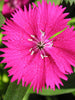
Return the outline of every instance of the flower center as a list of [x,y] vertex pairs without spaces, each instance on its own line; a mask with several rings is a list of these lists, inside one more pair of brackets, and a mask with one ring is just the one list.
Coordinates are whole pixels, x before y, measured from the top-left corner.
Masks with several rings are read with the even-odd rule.
[[41,34],[41,38],[40,42],[38,38],[37,40],[37,37],[33,35],[32,34],[30,39],[27,40],[35,44],[35,46],[29,49],[29,50],[32,56],[35,52],[36,54],[38,50],[39,50],[41,58],[44,59],[44,57],[48,57],[48,56],[45,51],[45,48],[51,48],[53,45],[53,41],[51,41],[47,39],[46,40],[44,36],[45,34],[46,33],[40,30]]
[[37,45],[37,46],[40,50],[44,48],[44,43],[43,42],[39,42]]

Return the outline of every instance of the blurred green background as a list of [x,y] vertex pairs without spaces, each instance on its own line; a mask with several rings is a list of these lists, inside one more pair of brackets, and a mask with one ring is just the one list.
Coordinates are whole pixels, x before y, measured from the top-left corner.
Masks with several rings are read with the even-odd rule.
[[[62,100],[66,99],[71,100],[75,100],[75,92],[70,93],[66,94],[51,96],[44,96],[37,94],[26,94],[26,96],[22,99],[25,100]],[[10,80],[10,78],[8,76],[7,70],[4,69],[5,64],[0,64],[0,100],[3,100],[4,97],[8,87]],[[75,3],[74,3],[70,0],[70,3],[69,0],[61,0],[63,1],[58,3],[63,5],[63,7],[67,7],[66,11],[64,12],[69,12],[70,14],[66,17],[71,18],[73,19],[68,23],[70,26],[71,28],[72,24],[75,28]],[[4,46],[1,41],[3,41],[1,39],[3,35],[1,34],[2,30],[0,27],[0,48],[4,47]],[[3,1],[2,3],[2,1],[4,0],[0,0],[0,12],[2,12]],[[35,2],[36,4],[36,1],[42,1],[40,0],[31,0],[31,2]],[[2,59],[4,58],[0,58],[0,62]],[[2,23],[4,20],[5,19],[2,19]],[[53,0],[49,0],[52,2]],[[56,2],[57,1],[59,0],[57,0],[55,1],[55,0],[54,1]],[[1,21],[0,24],[1,26]],[[0,16],[1,18],[1,14]],[[9,99],[11,100],[11,98]]]

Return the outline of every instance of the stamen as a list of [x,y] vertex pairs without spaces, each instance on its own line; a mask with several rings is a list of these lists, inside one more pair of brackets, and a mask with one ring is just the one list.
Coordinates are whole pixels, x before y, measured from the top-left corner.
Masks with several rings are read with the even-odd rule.
[[45,55],[44,57],[49,57]]
[[53,41],[54,40],[50,41],[50,47],[54,46],[53,45]]
[[34,41],[32,39],[28,39],[28,41]]
[[47,47],[52,47],[53,45],[53,41],[49,41],[51,42],[45,43],[46,48]]
[[32,56],[34,53],[34,51],[32,51],[31,54]]
[[41,58],[44,59],[44,57],[41,53]]
[[54,46],[53,45],[53,44],[54,43],[50,44],[50,47]]
[[44,59],[44,57],[49,57],[45,55],[45,56],[41,54],[41,58]]
[[35,38],[34,34],[33,36],[32,34],[31,37]]
[[32,47],[31,49],[28,50],[31,51],[32,51]]
[[45,35],[45,31],[44,33],[41,29],[40,31],[42,34],[43,37]]
[[45,57],[49,57],[45,54],[45,51],[43,49],[40,51],[42,59]]
[[36,43],[40,41],[33,35],[30,35],[34,40]]

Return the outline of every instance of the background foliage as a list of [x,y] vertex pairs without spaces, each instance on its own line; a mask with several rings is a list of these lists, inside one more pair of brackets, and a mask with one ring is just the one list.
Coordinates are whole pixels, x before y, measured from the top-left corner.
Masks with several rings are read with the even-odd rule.
[[[28,87],[22,87],[21,82],[18,86],[16,82],[16,81],[12,83],[8,83],[10,82],[10,78],[8,78],[7,74],[8,76],[7,70],[4,70],[4,68],[5,64],[0,64],[0,100],[36,100],[34,99],[39,100],[62,100],[66,99],[71,100],[69,99],[74,100],[75,100],[75,68],[72,70],[74,70],[74,74],[68,76],[69,80],[66,82],[67,81],[63,81],[64,85],[64,86],[63,88],[62,86],[60,90],[56,89],[55,91],[48,89],[49,90],[45,89],[45,91],[43,88],[42,93],[40,91],[38,95],[37,96],[36,92],[33,92],[33,89],[29,89],[29,85]],[[75,28],[75,0],[47,0],[48,2],[51,1],[52,4],[54,2],[57,6],[57,4],[61,5],[62,4],[64,8],[66,6],[67,8],[65,12],[70,12],[70,15],[69,13],[68,18],[70,17],[72,18],[70,22],[69,20],[68,26],[69,24],[71,28],[72,24]],[[5,0],[0,0],[0,26],[1,28],[2,24],[4,24],[5,17],[2,14],[2,9],[4,1]],[[1,47],[5,47],[4,46],[1,41],[3,40],[1,39],[3,35],[1,33],[3,31],[0,27],[0,49]],[[40,1],[41,3],[42,0],[31,0],[31,2],[35,2],[36,5],[37,3],[37,1]],[[0,62],[2,59],[3,58],[0,58]]]

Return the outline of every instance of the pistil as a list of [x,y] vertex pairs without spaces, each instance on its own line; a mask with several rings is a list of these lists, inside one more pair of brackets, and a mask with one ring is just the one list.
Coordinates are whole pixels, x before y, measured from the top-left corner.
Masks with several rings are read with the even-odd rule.
[[30,34],[31,38],[27,40],[31,42],[32,42],[36,45],[28,50],[30,51],[28,52],[31,52],[31,56],[32,55],[39,50],[40,50],[40,55],[43,60],[45,57],[49,57],[46,55],[45,49],[44,51],[45,47],[51,48],[53,45],[53,41],[47,40],[45,37],[45,32],[44,32],[41,30],[40,29],[41,35],[41,40],[39,41],[35,35],[31,35]]

